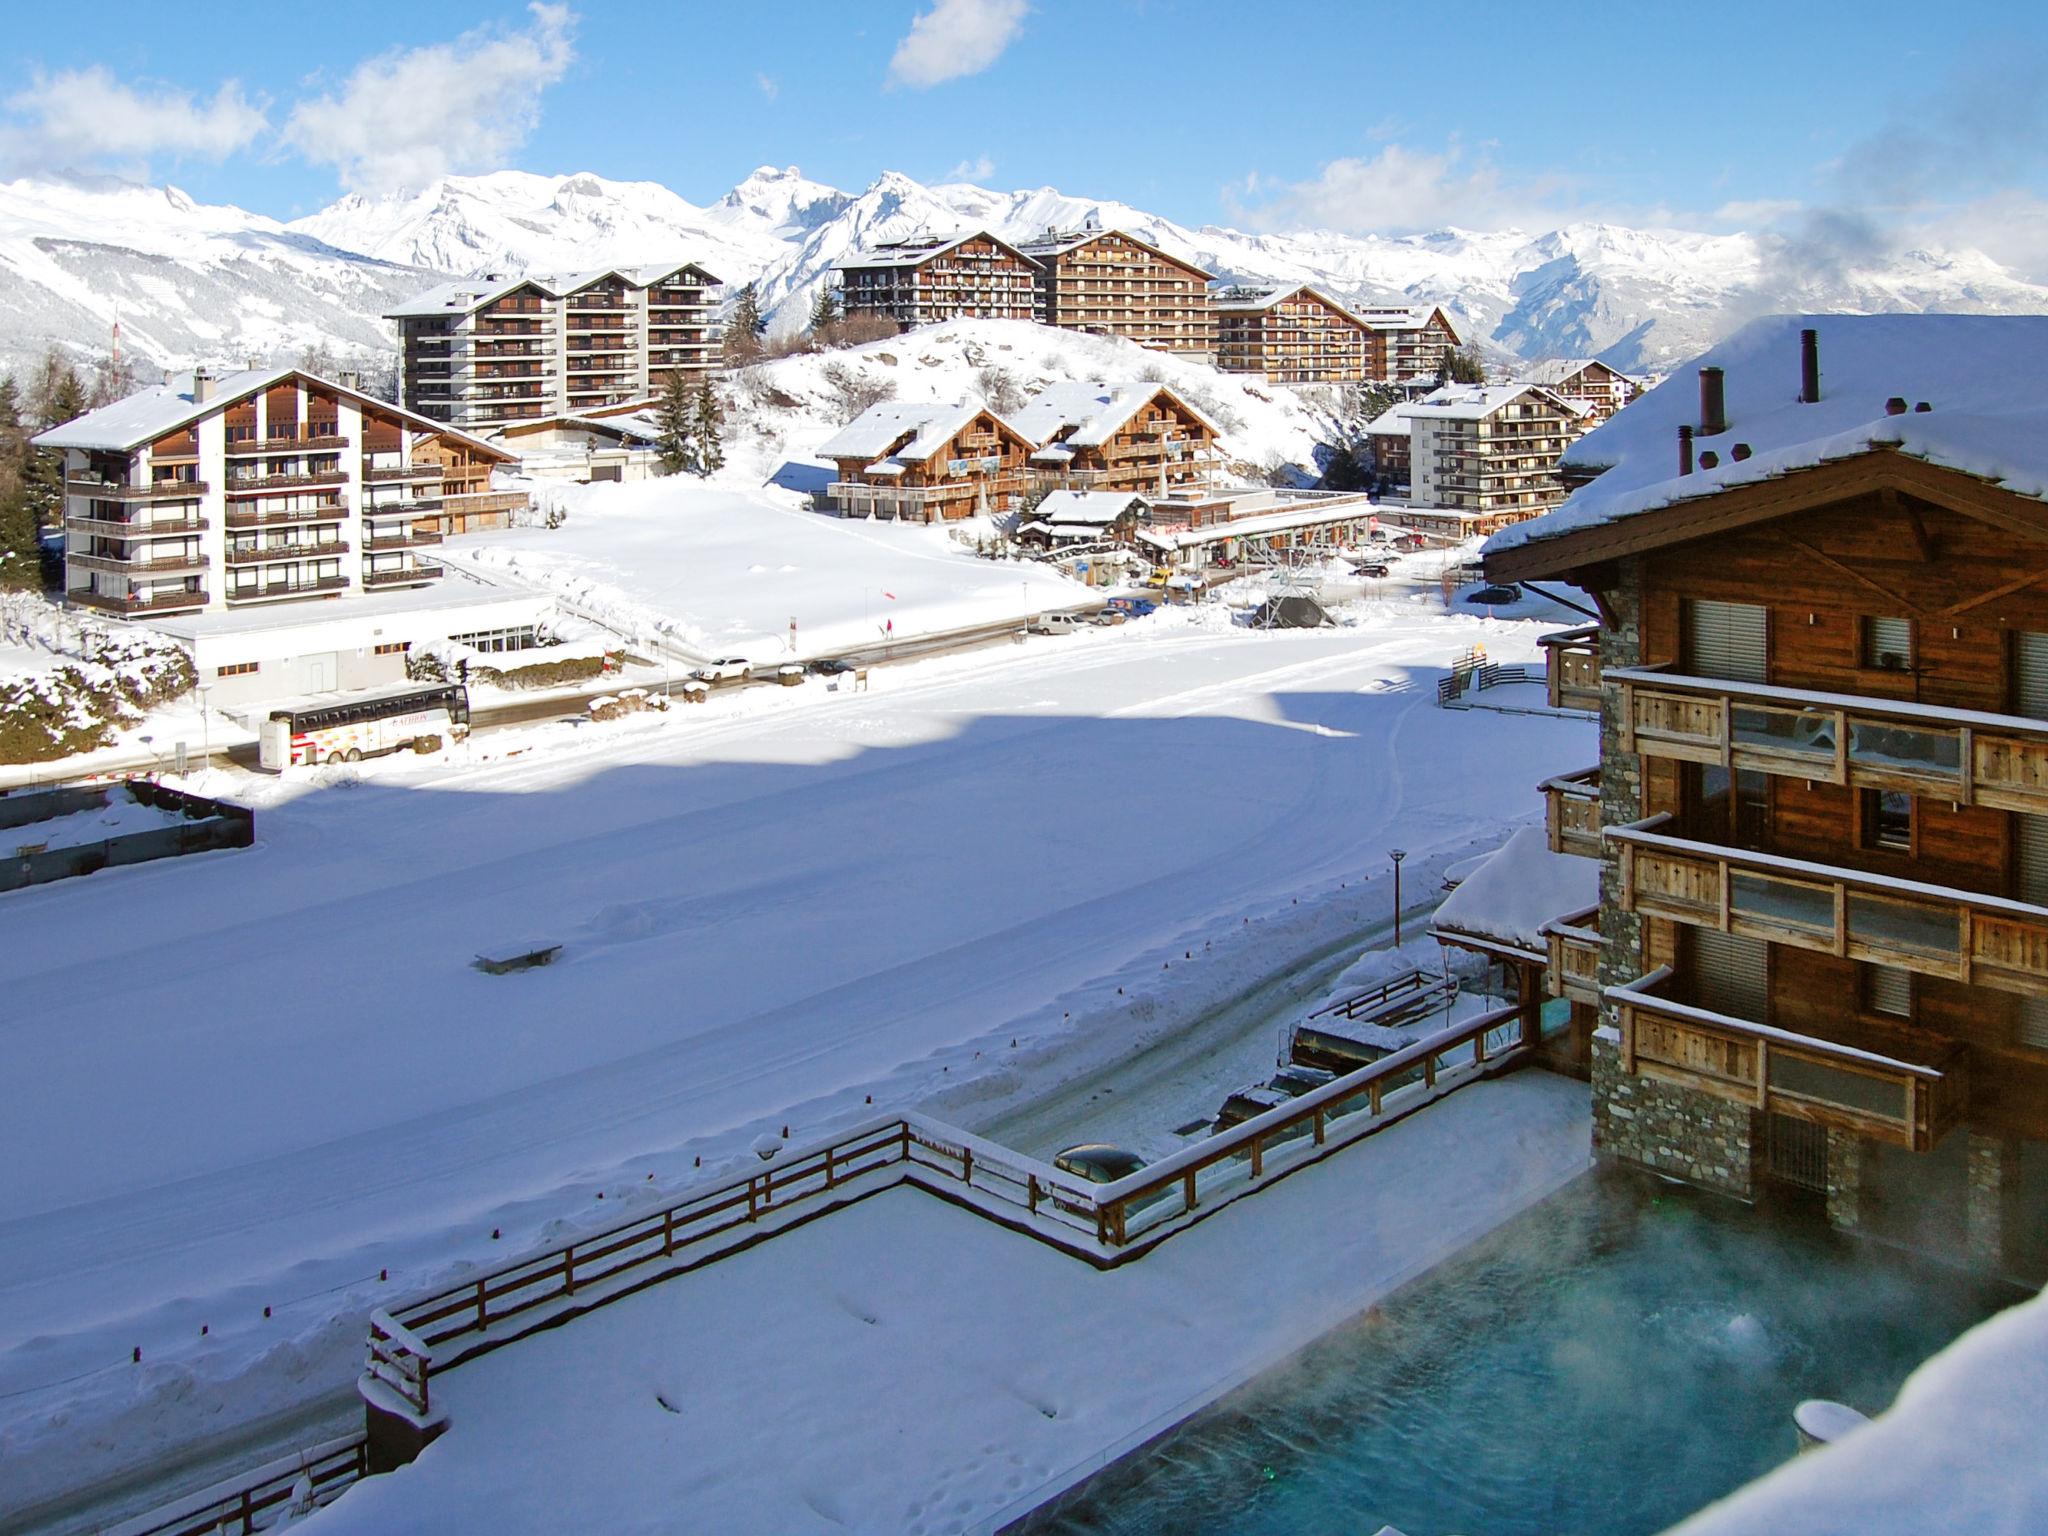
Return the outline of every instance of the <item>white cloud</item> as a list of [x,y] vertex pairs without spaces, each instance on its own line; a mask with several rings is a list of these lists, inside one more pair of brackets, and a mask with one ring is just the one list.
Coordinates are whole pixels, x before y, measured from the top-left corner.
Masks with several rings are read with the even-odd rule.
[[889,82],[921,89],[980,72],[991,66],[1020,34],[1029,6],[1026,0],[933,0],[931,8],[915,18],[908,34],[900,40],[890,63]]
[[523,29],[479,28],[451,42],[389,52],[359,64],[337,93],[303,101],[294,108],[284,130],[285,144],[310,161],[332,165],[351,190],[371,192],[417,187],[450,172],[499,168],[538,123],[542,92],[562,78],[575,58],[572,36],[576,18],[565,4],[530,4],[531,24]]
[[1797,199],[1768,199],[1735,200],[1724,203],[1714,210],[1713,217],[1717,220],[1750,228],[1773,225],[1802,210],[1805,205]]
[[1555,177],[1516,182],[1486,158],[1472,159],[1456,140],[1440,151],[1416,150],[1391,142],[1369,159],[1346,158],[1324,163],[1315,179],[1284,184],[1254,175],[1246,177],[1240,192],[1225,193],[1233,215],[1260,229],[1324,228],[1347,233],[1428,231],[1452,225],[1481,229],[1552,223],[1560,217],[1565,182]]
[[117,81],[103,65],[33,77],[33,84],[6,99],[5,108],[17,121],[0,126],[0,158],[23,170],[47,172],[117,163],[146,171],[147,160],[155,155],[189,156],[218,161],[244,148],[269,126],[263,108],[246,100],[237,82],[225,82],[208,102],[175,88],[140,89]]
[[779,83],[764,72],[757,72],[755,78],[757,86],[763,96],[771,102],[775,101],[779,95]]
[[962,160],[947,172],[944,179],[948,182],[986,182],[995,175],[996,165],[988,155],[983,154],[972,160]]

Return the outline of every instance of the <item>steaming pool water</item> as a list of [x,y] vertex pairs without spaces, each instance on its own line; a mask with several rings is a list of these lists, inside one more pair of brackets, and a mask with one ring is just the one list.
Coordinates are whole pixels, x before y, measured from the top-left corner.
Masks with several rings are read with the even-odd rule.
[[1600,1168],[1389,1300],[1017,1526],[1021,1536],[1363,1536],[1390,1522],[1409,1536],[1620,1536],[1658,1532],[1790,1457],[1793,1407],[1804,1397],[1830,1397],[1875,1414],[1918,1363],[2023,1293],[1829,1232],[1818,1212],[1756,1210],[1629,1171]]

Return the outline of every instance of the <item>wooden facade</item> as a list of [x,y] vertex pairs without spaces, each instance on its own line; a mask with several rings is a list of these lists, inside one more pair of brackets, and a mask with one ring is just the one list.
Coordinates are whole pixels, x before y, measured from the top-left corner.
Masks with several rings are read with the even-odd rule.
[[1281,289],[1225,288],[1212,292],[1216,326],[1216,366],[1223,371],[1260,374],[1270,382],[1291,384],[1363,382],[1384,376],[1384,345],[1366,321],[1332,298],[1309,285]]
[[1030,441],[992,411],[982,407],[956,425],[937,433],[906,423],[881,452],[837,453],[829,441],[821,451],[835,463],[838,474],[828,493],[840,515],[933,523],[1016,509],[1025,493]]
[[[1132,392],[1113,391],[1112,403],[1087,416],[1078,412],[1044,433],[1027,426],[1025,434],[1035,440],[1028,467],[1033,490],[1069,489],[1126,492],[1163,497],[1203,490],[1213,482],[1218,459],[1217,431],[1204,415],[1163,385]],[[1019,420],[1035,415],[1029,402]]]
[[1634,380],[1602,361],[1577,359],[1533,366],[1524,371],[1521,382],[1536,384],[1585,408],[1585,424],[1590,427],[1606,421],[1637,396],[1639,387]]
[[840,262],[842,304],[846,315],[884,318],[904,329],[960,318],[1033,320],[1038,319],[1040,264],[1009,244],[983,231],[963,237],[922,239],[877,246]]
[[1605,614],[1597,663],[1579,631],[1553,655],[1580,659],[1568,691],[1601,701],[1608,745],[1597,824],[1611,872],[1598,926],[1604,948],[1600,1007],[1619,1034],[1623,1070],[1859,1138],[1927,1152],[1958,1127],[1986,1148],[2048,1139],[2048,504],[1880,445],[1863,453],[1489,554],[1493,578],[1562,577],[1595,592]]
[[1462,338],[1447,312],[1441,306],[1364,308],[1354,312],[1373,334],[1375,372],[1370,377],[1380,381],[1401,384],[1432,383],[1442,376],[1445,354],[1462,345]]
[[1211,274],[1124,231],[1089,229],[1023,242],[1017,249],[1041,264],[1037,279],[1038,317],[1045,324],[1102,335],[1120,336],[1152,349],[1208,359],[1216,352],[1216,326],[1208,295]]

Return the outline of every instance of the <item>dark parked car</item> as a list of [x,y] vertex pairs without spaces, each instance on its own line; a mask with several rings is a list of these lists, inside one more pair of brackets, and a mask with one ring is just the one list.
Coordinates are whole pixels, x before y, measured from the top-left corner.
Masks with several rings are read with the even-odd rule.
[[1359,565],[1355,568],[1356,574],[1365,577],[1379,579],[1386,579],[1391,575],[1390,567],[1384,563],[1370,562]]
[[853,663],[837,658],[822,658],[808,663],[808,670],[812,675],[823,676],[836,676],[856,670]]
[[1107,1144],[1082,1144],[1064,1150],[1054,1157],[1054,1167],[1059,1171],[1098,1184],[1111,1183],[1144,1167],[1145,1161],[1132,1152]]
[[1514,603],[1520,599],[1521,594],[1518,586],[1486,585],[1465,596],[1465,602],[1476,604],[1499,605]]

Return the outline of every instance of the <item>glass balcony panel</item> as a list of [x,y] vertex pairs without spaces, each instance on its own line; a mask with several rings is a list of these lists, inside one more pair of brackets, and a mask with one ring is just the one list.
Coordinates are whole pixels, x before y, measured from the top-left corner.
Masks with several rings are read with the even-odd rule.
[[1837,747],[1834,716],[1733,703],[1730,708],[1733,745],[1785,756],[1808,756],[1819,762],[1832,762]]
[[1850,1110],[1912,1124],[1911,1084],[1897,1078],[1885,1079],[1772,1050],[1768,1058],[1768,1080],[1770,1089]]
[[1853,766],[1880,772],[1889,771],[1960,781],[1962,773],[1960,733],[1851,721],[1848,757]]
[[1958,912],[1854,892],[1848,896],[1848,928],[1850,938],[1858,943],[1937,956],[1956,956],[1960,948],[1960,922]]
[[1834,930],[1834,905],[1832,891],[1739,870],[1730,873],[1730,901],[1732,913],[1762,922],[1805,929],[1819,934],[1832,935]]

